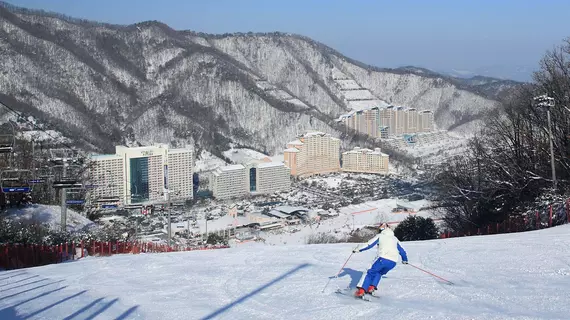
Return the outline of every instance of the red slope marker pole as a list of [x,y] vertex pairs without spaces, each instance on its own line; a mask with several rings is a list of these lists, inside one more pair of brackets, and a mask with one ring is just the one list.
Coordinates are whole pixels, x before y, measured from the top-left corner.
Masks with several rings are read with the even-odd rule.
[[[338,278],[338,276],[342,271],[354,253],[355,252],[351,252],[350,256],[348,258],[340,269],[338,273],[332,278],[329,278],[329,280],[325,286],[322,290],[322,292],[323,294],[325,290],[328,285],[333,278],[335,278],[334,279]],[[357,246],[353,250],[357,249],[358,248],[358,244]]]
[[432,276],[442,280],[450,284],[454,284],[454,283],[450,281],[436,275],[432,273],[422,269],[414,265],[408,263],[408,265],[409,265],[415,268]]

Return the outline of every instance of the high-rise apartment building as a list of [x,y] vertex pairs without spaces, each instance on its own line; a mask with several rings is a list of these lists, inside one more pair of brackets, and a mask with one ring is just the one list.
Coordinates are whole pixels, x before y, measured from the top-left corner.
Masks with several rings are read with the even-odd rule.
[[434,130],[433,119],[433,112],[428,110],[419,112],[414,108],[408,108],[392,106],[384,107],[372,107],[368,109],[354,110],[346,114],[340,116],[337,121],[342,123],[348,128],[375,138],[379,137],[385,139],[391,137],[422,132],[430,132]]
[[[90,191],[90,197],[95,199],[111,196],[120,198],[120,204],[132,204],[156,202],[161,202],[165,200],[164,189],[168,186],[171,200],[187,200],[193,198],[193,152],[192,148],[176,149],[169,149],[167,145],[161,145],[138,147],[131,148],[123,146],[116,146],[116,155],[96,155],[91,157],[92,162],[91,175],[92,184],[100,186]],[[112,176],[113,184],[120,187],[100,187],[108,183],[109,178],[102,174],[103,171]]]
[[193,169],[194,165],[193,154],[193,150],[189,148],[182,148],[180,149],[169,149],[167,154],[168,158],[167,175],[167,188],[171,191],[170,195],[170,199],[174,201],[192,199],[193,195]]
[[122,156],[109,154],[111,155],[95,155],[91,157],[91,161],[89,169],[89,184],[93,186],[89,190],[89,197],[88,201],[95,205],[112,205],[119,206],[124,204],[125,199],[124,195],[125,189],[125,171],[124,160]]
[[404,109],[404,117],[405,121],[404,126],[404,133],[409,134],[418,132],[418,122],[419,116],[417,110],[414,108]]
[[287,148],[284,152],[284,164],[289,167],[293,176],[308,176],[321,173],[340,172],[340,140],[322,132],[310,132],[301,136],[296,140],[287,144]]
[[250,192],[258,194],[268,194],[280,191],[289,191],[291,188],[291,170],[284,163],[278,162],[262,162],[254,165],[250,168],[249,181]]
[[249,192],[248,181],[249,176],[246,167],[240,164],[235,165],[231,165],[217,168],[211,175],[210,186],[214,197],[218,199],[228,199],[246,196]]
[[418,131],[421,132],[430,132],[434,130],[434,116],[433,111],[427,110],[425,110],[418,113]]
[[343,162],[342,165],[342,171],[349,172],[373,173],[384,174],[388,173],[389,165],[389,156],[386,154],[381,152],[379,147],[374,150],[356,147],[353,150],[345,152],[342,155]]

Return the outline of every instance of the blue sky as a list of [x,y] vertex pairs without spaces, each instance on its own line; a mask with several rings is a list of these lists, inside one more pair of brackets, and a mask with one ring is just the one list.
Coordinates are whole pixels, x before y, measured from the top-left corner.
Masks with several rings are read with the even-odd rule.
[[[563,39],[570,36],[570,0],[288,0],[284,1],[270,0],[86,0],[8,0],[7,2],[20,6],[58,12],[71,16],[118,24],[128,24],[148,20],[162,21],[174,28],[212,33],[239,32],[263,32],[280,31],[302,34],[324,43],[355,59],[382,67],[395,67],[407,65],[420,66],[439,71],[466,70],[492,75],[528,80],[529,71],[537,68],[540,59],[546,51],[561,43]],[[525,68],[525,72],[515,73],[516,68]]]

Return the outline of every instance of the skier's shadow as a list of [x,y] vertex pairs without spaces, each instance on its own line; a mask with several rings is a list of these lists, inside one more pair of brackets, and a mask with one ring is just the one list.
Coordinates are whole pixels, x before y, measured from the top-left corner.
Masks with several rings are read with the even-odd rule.
[[[342,272],[337,276],[340,278],[344,276],[348,276],[352,279],[349,285],[350,288],[355,288],[363,274],[363,272],[349,268],[343,268]],[[333,277],[330,278],[334,278],[334,275]]]

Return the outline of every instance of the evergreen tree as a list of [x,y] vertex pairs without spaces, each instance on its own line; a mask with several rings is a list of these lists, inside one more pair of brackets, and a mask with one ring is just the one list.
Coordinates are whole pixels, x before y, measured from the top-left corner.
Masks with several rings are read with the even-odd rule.
[[397,238],[402,241],[406,241],[425,240],[434,239],[438,237],[438,230],[434,222],[431,218],[425,218],[420,216],[410,215],[396,227],[394,232]]

